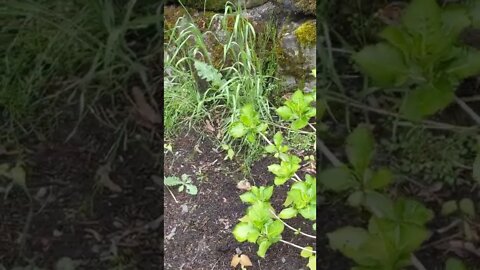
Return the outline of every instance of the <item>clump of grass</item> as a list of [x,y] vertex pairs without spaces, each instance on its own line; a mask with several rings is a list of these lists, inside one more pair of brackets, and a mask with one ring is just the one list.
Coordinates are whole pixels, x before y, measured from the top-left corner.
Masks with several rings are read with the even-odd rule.
[[[266,31],[261,34],[255,32],[255,28],[243,15],[242,9],[229,2],[226,6],[224,14],[217,14],[212,17],[207,27],[199,27],[191,16],[182,17],[176,23],[170,32],[165,35],[170,37],[164,47],[170,48],[165,59],[165,77],[169,87],[165,87],[165,117],[166,129],[176,130],[176,126],[187,124],[191,127],[199,120],[206,117],[218,119],[219,115],[212,114],[212,112],[221,112],[222,122],[222,143],[230,143],[231,139],[226,131],[231,122],[235,120],[242,106],[251,102],[264,119],[272,120],[269,98],[270,94],[275,91],[277,86],[275,76],[276,70],[274,50],[270,49],[276,34],[273,25],[266,26]],[[253,145],[245,140],[241,146],[247,156],[258,155],[258,145]],[[206,89],[198,89],[199,76],[207,78]],[[186,101],[180,113],[175,111],[179,108],[175,106],[182,97]],[[220,50],[214,50],[221,55],[214,55],[210,49],[213,45],[220,46]],[[195,64],[199,60],[206,71],[195,69]],[[204,74],[207,70],[210,74],[211,78]],[[212,30],[220,26],[221,30]],[[215,81],[211,81],[215,78],[222,78]],[[166,135],[173,133],[167,130]]]
[[1,80],[0,103],[2,137],[28,136],[33,131],[43,133],[54,129],[61,115],[74,106],[79,123],[86,113],[103,99],[113,99],[125,90],[126,85],[135,77],[149,88],[150,80],[146,71],[145,65],[161,44],[160,34],[153,34],[143,49],[134,48],[127,35],[160,25],[161,17],[155,17],[151,10],[147,13],[145,6],[140,6],[133,0],[120,3],[112,1],[88,1],[80,4],[75,1],[7,1],[0,10],[0,20],[3,26],[0,30],[1,49],[0,54],[0,76]]

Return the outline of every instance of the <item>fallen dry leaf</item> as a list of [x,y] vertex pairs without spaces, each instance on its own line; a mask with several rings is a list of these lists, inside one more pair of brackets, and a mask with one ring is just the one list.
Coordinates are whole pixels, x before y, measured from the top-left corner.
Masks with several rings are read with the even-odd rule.
[[237,267],[240,262],[240,255],[239,257],[236,253],[232,258],[231,262],[231,266],[235,268]]
[[116,184],[112,181],[109,175],[111,170],[111,166],[110,163],[108,163],[104,165],[99,167],[96,173],[96,179],[99,184],[106,187],[113,192],[117,192],[117,193],[122,191],[122,188]]
[[137,111],[142,118],[150,123],[155,124],[161,123],[161,117],[148,103],[145,98],[144,95],[140,89],[140,88],[136,86],[132,88],[132,94],[134,98]]
[[240,264],[243,266],[253,266],[252,262],[251,261],[247,255],[243,254],[241,255],[240,256]]
[[251,184],[247,181],[249,180],[241,180],[241,181],[237,183],[237,189],[249,191],[251,188]]
[[213,133],[215,132],[215,129],[209,120],[206,120],[205,128],[209,131]]

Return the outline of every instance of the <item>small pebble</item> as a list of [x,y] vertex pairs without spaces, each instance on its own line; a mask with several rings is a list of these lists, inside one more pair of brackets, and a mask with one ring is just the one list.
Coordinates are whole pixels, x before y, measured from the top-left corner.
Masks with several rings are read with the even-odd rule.
[[60,231],[56,229],[53,231],[53,236],[55,237],[59,237],[63,235],[64,234]]

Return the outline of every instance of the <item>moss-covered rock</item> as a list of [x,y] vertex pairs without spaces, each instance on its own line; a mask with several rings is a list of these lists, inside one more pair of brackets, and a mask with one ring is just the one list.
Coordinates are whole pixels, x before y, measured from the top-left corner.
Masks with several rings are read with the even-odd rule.
[[302,23],[292,22],[284,24],[278,39],[278,43],[276,51],[279,70],[279,76],[284,80],[284,86],[288,91],[296,89],[298,87],[313,88],[315,85],[315,78],[311,75],[311,71],[315,68],[316,62],[316,32],[315,21],[313,20]]
[[[203,10],[203,9],[211,11],[220,11],[224,10],[226,4],[229,0],[180,0],[182,4],[188,7],[194,8],[199,10]],[[240,3],[243,7],[250,8],[258,6],[263,4],[267,2],[269,0],[241,0]],[[235,5],[237,3],[236,2],[230,0],[231,3],[232,1]],[[179,0],[176,0],[176,2],[179,2]]]
[[296,13],[311,15],[316,15],[316,1],[314,0],[275,0],[278,4],[286,9],[290,10],[291,12]]

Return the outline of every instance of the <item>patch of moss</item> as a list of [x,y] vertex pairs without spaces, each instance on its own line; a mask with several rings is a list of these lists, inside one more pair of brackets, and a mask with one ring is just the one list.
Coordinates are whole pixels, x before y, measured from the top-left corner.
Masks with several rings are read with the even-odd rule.
[[296,7],[305,12],[309,14],[316,14],[316,0],[297,0],[295,1],[294,2]]
[[307,21],[298,27],[294,32],[295,35],[301,46],[314,46],[316,43],[316,25],[315,21]]

